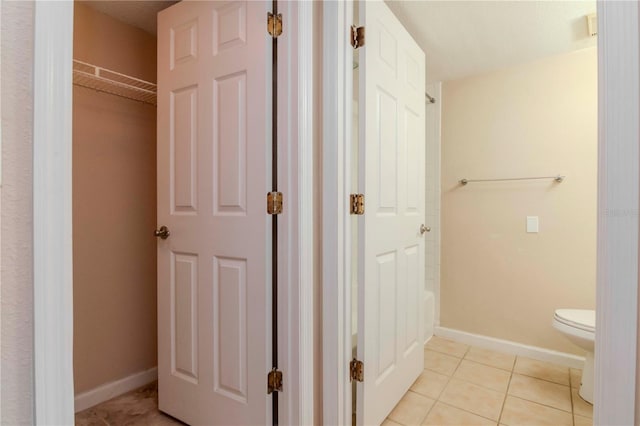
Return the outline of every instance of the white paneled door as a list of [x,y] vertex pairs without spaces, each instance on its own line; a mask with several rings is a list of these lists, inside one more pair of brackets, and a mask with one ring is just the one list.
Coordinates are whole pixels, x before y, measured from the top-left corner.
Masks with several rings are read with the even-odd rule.
[[171,234],[165,239],[158,238],[158,348],[159,404],[161,410],[189,424],[257,425],[271,423],[270,404],[266,391],[266,377],[269,370],[270,322],[267,253],[268,234],[265,201],[270,175],[267,147],[270,143],[267,110],[267,87],[271,40],[266,31],[267,2],[253,1],[183,1],[161,12],[158,19],[158,139],[157,153],[158,197],[158,226],[165,225]]
[[359,222],[359,271],[360,283],[358,290],[358,359],[364,362],[364,381],[357,386],[357,422],[361,425],[380,424],[423,370],[423,340],[424,238],[420,231],[425,215],[424,187],[425,111],[425,57],[423,52],[382,0],[360,1],[361,21],[365,27],[366,43],[359,51],[360,160],[359,181],[365,197],[365,212]]

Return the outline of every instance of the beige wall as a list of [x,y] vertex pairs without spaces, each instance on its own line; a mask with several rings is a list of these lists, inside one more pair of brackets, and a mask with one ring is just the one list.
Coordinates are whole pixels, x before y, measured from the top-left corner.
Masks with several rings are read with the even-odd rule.
[[25,425],[33,423],[33,282],[32,227],[33,207],[32,200],[33,90],[34,2],[2,1],[1,35],[2,151],[1,227],[0,266],[1,293],[0,298],[1,323],[0,366],[1,381],[0,396],[0,425]]
[[[152,234],[156,220],[156,110],[152,106],[74,86],[73,113],[74,337],[74,376],[76,393],[81,393],[106,383],[156,366],[157,345],[156,314],[156,241]],[[75,2],[74,58],[155,82],[156,72],[156,38],[151,35],[96,12],[79,2]]]
[[[555,308],[595,308],[597,144],[597,54],[594,48],[541,60],[528,64],[443,84],[442,105],[442,243],[441,326],[566,352],[581,353],[550,325]],[[552,175],[557,173],[566,174],[566,180],[559,185],[549,180],[502,183],[477,183],[462,187],[457,183],[460,178],[481,178]],[[525,232],[526,216],[540,216],[540,233],[531,235]]]

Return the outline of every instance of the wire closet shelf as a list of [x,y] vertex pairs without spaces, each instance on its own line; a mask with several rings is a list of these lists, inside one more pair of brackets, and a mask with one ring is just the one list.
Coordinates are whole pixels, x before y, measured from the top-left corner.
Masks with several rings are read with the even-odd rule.
[[156,84],[139,79],[104,68],[73,59],[73,84],[98,91],[157,106]]

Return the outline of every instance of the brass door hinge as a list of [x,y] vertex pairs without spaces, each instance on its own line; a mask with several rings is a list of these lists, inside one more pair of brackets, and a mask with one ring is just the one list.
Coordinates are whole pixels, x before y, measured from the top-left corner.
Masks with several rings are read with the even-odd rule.
[[363,382],[364,378],[364,366],[363,362],[358,360],[355,357],[350,363],[350,379],[351,381],[355,380],[359,382]]
[[283,194],[280,192],[271,192],[267,194],[267,214],[274,215],[281,214],[283,210]]
[[360,27],[352,26],[351,29],[351,44],[354,49],[357,49],[365,45],[365,27]]
[[359,215],[364,214],[365,210],[365,201],[364,194],[350,194],[350,214]]
[[278,370],[274,367],[268,374],[267,380],[268,384],[267,389],[268,387],[268,394],[275,392],[282,392],[283,388],[283,376],[282,372]]
[[268,32],[273,38],[277,38],[282,34],[283,24],[282,14],[273,14],[272,12],[268,12],[267,27]]

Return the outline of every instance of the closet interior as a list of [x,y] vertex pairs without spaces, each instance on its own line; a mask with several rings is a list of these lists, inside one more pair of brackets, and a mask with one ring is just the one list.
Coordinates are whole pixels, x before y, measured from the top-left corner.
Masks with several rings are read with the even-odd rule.
[[[154,381],[157,375],[156,240],[153,234],[156,223],[156,53],[155,17],[158,10],[169,6],[175,2],[94,2],[74,1],[73,118],[73,205],[74,365],[75,409],[79,412],[111,397]],[[112,17],[137,16],[153,24],[145,30]]]

